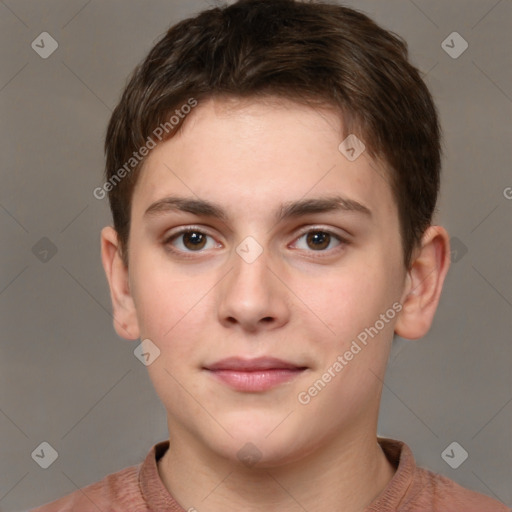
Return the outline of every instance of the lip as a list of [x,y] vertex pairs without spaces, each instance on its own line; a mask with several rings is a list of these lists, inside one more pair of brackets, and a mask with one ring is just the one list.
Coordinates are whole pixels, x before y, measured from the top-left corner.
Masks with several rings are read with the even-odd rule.
[[202,368],[210,373],[213,377],[234,389],[239,391],[252,392],[260,392],[265,391],[290,381],[300,375],[307,367],[298,365],[293,363],[270,357],[263,357],[252,359],[245,359],[237,357],[230,357]]
[[228,370],[235,371],[244,371],[273,370],[282,369],[289,370],[304,369],[304,366],[299,365],[279,359],[271,357],[262,357],[250,359],[246,359],[238,357],[228,357],[230,358],[223,359],[205,367],[205,369],[212,371]]

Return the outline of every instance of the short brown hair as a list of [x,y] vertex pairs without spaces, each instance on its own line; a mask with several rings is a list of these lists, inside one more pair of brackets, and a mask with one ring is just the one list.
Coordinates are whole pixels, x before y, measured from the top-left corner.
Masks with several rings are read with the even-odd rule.
[[[156,127],[162,126],[179,107],[188,103],[217,97],[246,98],[270,96],[285,98],[310,105],[314,104],[332,107],[342,115],[344,136],[353,133],[363,141],[370,156],[385,162],[399,214],[404,264],[409,267],[412,253],[432,219],[439,190],[441,153],[440,128],[434,102],[418,70],[408,60],[407,44],[401,37],[382,28],[365,15],[348,7],[322,2],[309,2],[294,0],[240,0],[232,5],[208,9],[171,27],[135,69],[109,122],[105,142],[106,164],[105,177],[112,185],[108,191],[115,229],[119,234],[121,251],[126,265],[132,195],[140,169],[146,159],[137,160],[132,172],[123,172],[123,179],[112,180],[137,149],[146,145]],[[167,140],[181,129],[185,116],[176,117],[179,122],[160,139]]]

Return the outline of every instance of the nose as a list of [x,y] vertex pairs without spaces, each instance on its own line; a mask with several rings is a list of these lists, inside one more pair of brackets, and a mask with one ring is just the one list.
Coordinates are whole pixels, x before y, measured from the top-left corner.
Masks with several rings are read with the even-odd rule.
[[289,304],[290,292],[284,283],[286,279],[283,268],[276,260],[272,260],[267,251],[263,250],[254,260],[255,254],[249,255],[241,251],[239,252],[234,251],[228,263],[231,269],[221,283],[217,291],[218,316],[221,323],[226,327],[238,326],[244,330],[254,332],[262,329],[271,330],[282,326],[288,322],[290,313]]

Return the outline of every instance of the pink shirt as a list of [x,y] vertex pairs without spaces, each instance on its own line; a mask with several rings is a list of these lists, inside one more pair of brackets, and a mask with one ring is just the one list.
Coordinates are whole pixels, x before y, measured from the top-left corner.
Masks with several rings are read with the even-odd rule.
[[[367,512],[512,512],[512,509],[489,497],[462,487],[453,481],[439,474],[417,467],[411,450],[405,443],[385,438],[377,438],[389,461],[398,469],[387,486],[375,500],[364,510]],[[48,504],[35,508],[31,512],[107,512],[187,512],[174,500],[165,487],[158,473],[157,462],[170,446],[167,440],[154,445],[142,463],[108,475],[100,481],[85,487]]]

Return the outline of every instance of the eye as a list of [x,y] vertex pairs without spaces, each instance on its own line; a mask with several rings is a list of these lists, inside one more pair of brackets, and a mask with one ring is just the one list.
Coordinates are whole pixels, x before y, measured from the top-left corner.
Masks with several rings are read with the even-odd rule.
[[[204,250],[214,248],[219,246],[212,237],[197,227],[193,226],[187,226],[176,231],[169,236],[165,238],[163,244],[173,252],[178,253],[200,253]],[[311,250],[315,252],[327,252],[328,248],[333,249],[341,245],[348,245],[348,241],[339,235],[327,229],[311,229],[301,234],[294,244],[301,250]],[[299,242],[304,239],[306,246],[301,247]],[[208,247],[208,238],[213,239]]]
[[333,241],[337,241],[336,247],[343,244],[349,244],[345,239],[329,230],[319,229],[311,229],[301,235],[297,240],[299,241],[305,238],[306,247],[297,247],[300,249],[311,249],[315,251],[327,252],[324,250],[328,248]]
[[[216,246],[215,242],[209,247],[207,247],[207,239],[212,237],[197,228],[189,226],[189,227],[181,229],[165,239],[164,244],[166,246],[172,246],[171,249],[176,252],[200,252],[204,249],[212,248]],[[172,243],[176,241],[182,242],[178,244]]]

